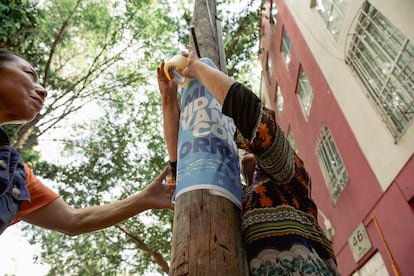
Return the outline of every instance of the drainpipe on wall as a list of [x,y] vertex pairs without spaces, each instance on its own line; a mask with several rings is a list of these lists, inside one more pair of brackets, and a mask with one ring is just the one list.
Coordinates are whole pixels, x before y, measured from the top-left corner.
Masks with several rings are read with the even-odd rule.
[[383,243],[387,254],[391,262],[392,266],[393,269],[396,276],[401,276],[401,274],[397,265],[390,250],[383,234],[380,226],[375,216],[371,216],[373,217],[368,221],[366,226],[372,221],[374,221],[374,223],[378,232]]

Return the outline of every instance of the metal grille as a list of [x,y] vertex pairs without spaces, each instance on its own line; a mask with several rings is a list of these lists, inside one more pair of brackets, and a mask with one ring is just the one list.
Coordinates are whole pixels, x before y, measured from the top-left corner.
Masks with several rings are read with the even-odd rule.
[[280,86],[278,84],[277,88],[276,97],[277,104],[277,108],[280,114],[283,112],[284,105],[284,101]]
[[310,111],[313,98],[313,90],[304,71],[301,69],[297,91],[298,96],[300,100],[301,105],[306,118],[308,118]]
[[347,4],[348,0],[317,0],[316,6],[316,10],[318,11],[326,25],[328,30],[332,34],[335,39],[337,39],[340,33],[345,11]]
[[329,129],[325,126],[322,131],[317,148],[317,155],[319,159],[328,187],[329,192],[332,199],[335,204],[344,189],[349,178],[348,174],[346,170],[341,157],[338,152],[334,141]]
[[291,52],[291,41],[284,27],[283,29],[282,46],[282,54],[284,58],[286,64],[288,65],[290,62],[291,56],[290,58]]
[[287,139],[292,148],[295,152],[297,155],[298,151],[297,146],[295,140],[292,130],[289,127],[288,136],[287,134]]
[[414,116],[414,44],[406,38],[404,34],[370,4],[366,3],[360,14],[354,35],[346,59],[347,62],[352,68],[364,85],[367,91],[367,96],[383,120],[397,142],[408,125]]

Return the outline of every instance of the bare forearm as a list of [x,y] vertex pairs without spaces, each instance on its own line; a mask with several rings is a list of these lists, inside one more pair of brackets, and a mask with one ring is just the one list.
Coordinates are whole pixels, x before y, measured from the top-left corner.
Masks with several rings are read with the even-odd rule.
[[168,80],[164,68],[165,65],[163,61],[157,69],[158,84],[160,91],[162,102],[163,124],[163,128],[166,146],[170,161],[173,162],[177,161],[177,148],[178,136],[179,122],[180,110],[177,97],[177,83],[173,80]]
[[213,68],[203,63],[199,60],[197,60],[190,66],[194,67],[192,69],[195,79],[196,77],[216,99],[222,106],[229,90],[231,86],[235,81],[231,78],[225,74],[220,71]]
[[179,106],[177,100],[166,99],[162,98],[163,120],[163,127],[166,146],[169,157],[169,161],[173,162],[177,161],[177,147],[178,137],[179,119],[180,113]]
[[72,235],[76,235],[84,233],[91,232],[109,227],[122,222],[131,217],[151,208],[150,204],[146,200],[141,193],[135,195],[125,199],[110,204],[95,206],[74,210],[75,213],[73,217],[73,227],[70,228],[71,232],[66,234]]
[[41,208],[34,212],[23,217],[22,220],[27,222],[47,229],[54,230],[73,236],[98,230],[103,229],[123,221],[137,214],[153,207],[149,201],[145,198],[144,194],[139,193],[135,195],[120,201],[109,204],[76,209],[70,207],[60,198]]
[[148,209],[174,209],[171,198],[175,190],[175,186],[164,184],[166,177],[169,172],[168,166],[148,185],[138,193],[131,196],[125,199],[104,205],[99,205],[77,209],[72,208],[60,197],[52,201],[46,205],[20,218],[24,221],[44,228],[61,232],[71,236],[98,230],[117,224]]

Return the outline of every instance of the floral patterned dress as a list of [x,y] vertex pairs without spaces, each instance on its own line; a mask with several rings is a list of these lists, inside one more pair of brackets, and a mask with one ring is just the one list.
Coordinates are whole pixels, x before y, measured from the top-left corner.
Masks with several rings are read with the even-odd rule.
[[[257,114],[255,120],[250,120],[250,124],[242,124],[240,118],[235,118],[236,126],[243,128],[236,131],[235,137],[238,147],[254,154],[257,162],[252,184],[246,188],[243,196],[242,229],[251,275],[339,275],[334,254],[331,243],[326,237],[319,225],[317,219],[317,207],[311,197],[311,181],[302,161],[294,152],[276,121],[274,112],[260,105],[260,112],[250,110],[250,114]],[[246,105],[257,106],[255,96],[250,90],[237,83],[231,87],[228,96],[234,99],[227,99],[223,107],[223,114],[227,113],[234,118],[242,112],[237,112],[238,105],[246,109]],[[238,97],[243,94],[250,93],[250,99]],[[246,139],[246,134],[252,130],[252,135]],[[229,111],[232,104],[233,110]]]

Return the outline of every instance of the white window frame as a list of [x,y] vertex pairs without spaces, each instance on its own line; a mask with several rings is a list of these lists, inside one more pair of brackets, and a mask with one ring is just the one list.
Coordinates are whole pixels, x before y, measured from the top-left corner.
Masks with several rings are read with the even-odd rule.
[[269,81],[271,84],[272,75],[273,71],[271,70],[273,70],[272,66],[272,62],[269,51],[267,51],[266,56],[266,69],[268,76]]
[[335,40],[338,40],[339,35],[342,27],[342,23],[344,19],[346,6],[348,1],[346,0],[316,0],[315,9],[319,14],[328,30]]
[[280,86],[278,85],[277,84],[276,97],[276,104],[279,114],[281,114],[283,113],[284,105],[284,101]]
[[287,135],[287,139],[291,147],[297,155],[298,151],[295,139],[293,133],[293,132],[289,126],[288,134]]
[[375,275],[384,276],[388,276],[390,275],[386,267],[380,252],[377,251],[361,268],[353,273],[352,276],[368,276]]
[[291,60],[291,41],[289,36],[285,28],[286,27],[283,27],[282,36],[282,43],[281,52],[282,54],[286,65],[290,65],[289,64]]
[[301,68],[299,74],[297,89],[297,94],[304,114],[306,119],[308,118],[311,108],[314,94],[311,85],[303,68]]
[[354,36],[350,45],[346,59],[347,64],[351,67],[366,89],[367,96],[393,136],[396,144],[414,117],[414,43],[411,41],[384,16],[370,4],[366,2],[359,15]]
[[341,194],[345,188],[349,178],[348,172],[347,172],[334,140],[327,126],[324,126],[321,133],[316,150],[316,154],[318,158],[323,174],[325,178],[332,201],[336,204]]
[[277,21],[277,16],[278,12],[276,4],[276,1],[270,0],[270,20],[269,20],[272,25],[273,23],[273,26],[275,26]]

